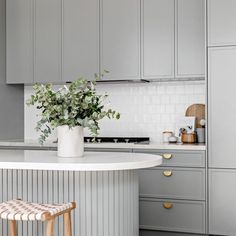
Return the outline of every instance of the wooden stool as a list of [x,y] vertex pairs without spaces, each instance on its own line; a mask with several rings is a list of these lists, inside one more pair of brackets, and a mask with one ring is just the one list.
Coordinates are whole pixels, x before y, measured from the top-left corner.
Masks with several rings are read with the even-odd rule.
[[76,203],[72,202],[71,203],[57,204],[42,204],[27,202],[17,199],[19,200],[13,200],[6,202],[0,203],[0,218],[5,219],[10,221],[10,236],[17,236],[17,228],[16,221],[47,221],[46,236],[54,236],[54,230],[55,218],[60,215],[63,215],[64,219],[64,230],[65,236],[72,236],[71,221],[71,211],[76,208]]

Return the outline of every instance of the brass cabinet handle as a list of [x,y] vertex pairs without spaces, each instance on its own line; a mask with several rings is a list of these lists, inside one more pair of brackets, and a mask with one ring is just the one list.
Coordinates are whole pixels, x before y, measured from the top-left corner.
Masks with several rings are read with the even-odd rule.
[[165,202],[164,204],[163,202],[163,207],[166,209],[171,209],[173,206],[173,204],[169,202]]
[[172,176],[172,171],[170,170],[165,170],[163,173],[164,176],[168,177]]
[[168,153],[164,153],[166,154],[163,154],[163,158],[168,160],[172,158],[172,154]]

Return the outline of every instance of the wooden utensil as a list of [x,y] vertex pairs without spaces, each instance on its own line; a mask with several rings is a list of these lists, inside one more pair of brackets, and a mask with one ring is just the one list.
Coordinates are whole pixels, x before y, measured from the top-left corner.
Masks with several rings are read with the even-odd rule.
[[186,116],[192,116],[196,117],[196,128],[201,128],[200,121],[201,119],[205,119],[205,104],[194,104],[190,106],[189,106],[186,111]]

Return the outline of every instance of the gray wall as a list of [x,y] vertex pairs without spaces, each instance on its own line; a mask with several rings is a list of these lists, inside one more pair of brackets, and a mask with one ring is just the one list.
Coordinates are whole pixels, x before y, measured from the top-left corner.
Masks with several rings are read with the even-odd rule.
[[6,5],[6,0],[0,0],[0,140],[7,139],[22,139],[24,136],[24,89],[23,85],[6,85],[6,41],[5,37],[6,33],[6,26],[5,28],[6,20],[5,22],[6,17],[5,13]]

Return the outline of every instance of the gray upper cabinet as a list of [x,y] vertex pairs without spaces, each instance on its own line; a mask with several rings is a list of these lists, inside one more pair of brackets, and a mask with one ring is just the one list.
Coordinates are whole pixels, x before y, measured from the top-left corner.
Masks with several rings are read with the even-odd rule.
[[34,82],[60,82],[61,80],[61,24],[61,0],[35,0],[34,19],[34,38],[33,42],[34,48]]
[[92,79],[95,73],[99,72],[99,4],[97,0],[81,0],[77,1],[71,0],[61,2],[61,0],[32,0],[34,1],[22,0],[17,1],[11,0],[7,2],[7,83],[23,83],[46,82],[59,83],[67,81],[72,81],[81,76]]
[[142,0],[142,61],[142,78],[145,79],[172,78],[174,78],[174,42],[175,38],[174,33],[174,27],[175,21],[174,17],[175,13],[175,0]]
[[27,83],[31,84],[34,82],[61,82],[61,0],[34,0],[30,1],[26,0],[18,0],[20,1],[8,0],[7,3],[7,77],[7,83]]
[[7,41],[7,83],[33,83],[33,29],[32,6],[32,0],[21,0],[17,1],[13,0],[7,0],[6,3],[6,8],[7,36],[6,35]]
[[107,69],[110,73],[107,77],[107,79],[115,79],[119,80],[134,79],[140,79],[140,0],[101,0],[101,59],[101,70]]
[[235,140],[236,122],[236,108],[235,104],[236,98],[235,88],[236,84],[236,47],[216,47],[209,49],[208,61],[209,69],[208,67],[209,93],[209,113],[208,111],[209,119],[208,125],[209,131],[209,166],[217,168],[236,168]]
[[208,0],[208,42],[209,46],[215,46],[232,45],[236,45],[236,16],[235,12],[236,6],[236,1],[234,0]]
[[62,81],[72,81],[76,79],[80,76],[82,76],[90,80],[94,78],[94,73],[99,73],[99,1],[95,0],[66,0],[63,4],[63,58]]
[[176,13],[176,56],[175,71],[176,77],[204,77],[205,73],[205,0],[177,0]]
[[104,69],[111,72],[104,79],[110,80],[161,79],[174,79],[180,77],[204,77],[204,38],[204,0],[69,0],[65,1],[59,0],[17,0],[7,0],[7,83],[18,83],[51,82],[56,84],[74,80],[81,76],[90,80],[94,78],[94,73],[101,73]]

